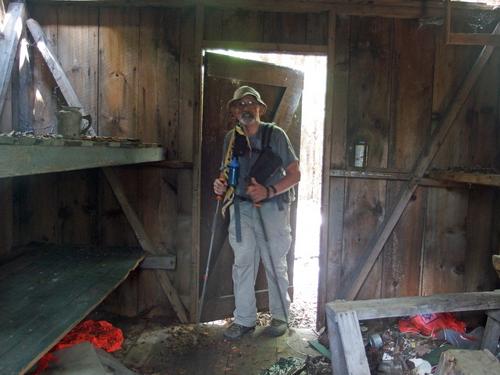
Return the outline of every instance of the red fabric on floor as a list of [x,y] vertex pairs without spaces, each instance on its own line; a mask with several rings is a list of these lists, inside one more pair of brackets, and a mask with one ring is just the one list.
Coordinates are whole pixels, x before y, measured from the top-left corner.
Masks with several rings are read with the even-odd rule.
[[52,353],[54,351],[70,347],[83,342],[91,342],[96,348],[100,348],[109,352],[113,352],[120,349],[124,339],[122,331],[106,321],[100,321],[88,320],[79,324],[75,327],[57,344],[52,348],[52,350],[39,360],[35,375],[41,374],[49,365],[50,362],[56,360],[56,358]]
[[422,314],[413,316],[408,319],[401,319],[399,322],[399,328],[401,332],[405,333],[409,332],[414,333],[421,333],[427,336],[434,336],[439,331],[446,328],[454,330],[460,333],[465,333],[466,326],[465,322],[458,320],[450,313],[435,313],[433,314]]

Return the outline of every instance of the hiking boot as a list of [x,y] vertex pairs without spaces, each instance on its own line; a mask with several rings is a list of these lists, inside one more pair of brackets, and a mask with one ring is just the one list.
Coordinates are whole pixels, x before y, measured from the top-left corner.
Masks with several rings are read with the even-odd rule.
[[226,329],[223,334],[225,338],[232,340],[235,340],[240,338],[244,335],[254,330],[256,328],[254,327],[249,327],[245,326],[235,323],[234,323]]
[[278,319],[272,319],[270,325],[265,329],[265,333],[270,336],[274,337],[278,337],[281,336],[287,331],[288,325],[286,322]]

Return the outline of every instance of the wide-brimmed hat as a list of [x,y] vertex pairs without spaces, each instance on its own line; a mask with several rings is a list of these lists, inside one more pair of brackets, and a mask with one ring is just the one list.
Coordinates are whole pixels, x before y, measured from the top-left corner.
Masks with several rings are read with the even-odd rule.
[[235,91],[232,99],[228,101],[226,105],[228,109],[230,108],[231,104],[235,101],[239,100],[244,97],[244,96],[249,95],[253,96],[259,103],[267,109],[267,105],[266,104],[261,98],[260,94],[257,90],[252,87],[248,86],[242,86],[235,90]]

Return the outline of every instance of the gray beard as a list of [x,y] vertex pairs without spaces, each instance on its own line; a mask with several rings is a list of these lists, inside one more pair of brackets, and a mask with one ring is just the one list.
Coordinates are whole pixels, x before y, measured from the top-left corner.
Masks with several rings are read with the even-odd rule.
[[248,112],[244,112],[240,117],[240,122],[244,125],[248,125],[254,121],[255,119],[255,118],[252,114]]

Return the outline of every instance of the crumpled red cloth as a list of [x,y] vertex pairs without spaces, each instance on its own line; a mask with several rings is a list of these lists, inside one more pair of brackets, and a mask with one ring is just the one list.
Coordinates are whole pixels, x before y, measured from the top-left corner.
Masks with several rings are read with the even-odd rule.
[[88,320],[79,324],[75,327],[57,344],[45,355],[39,360],[37,368],[34,375],[41,374],[49,365],[51,361],[55,361],[56,357],[51,353],[57,350],[68,348],[83,342],[91,342],[96,348],[100,348],[108,352],[113,352],[120,349],[124,340],[123,333],[119,328],[115,327],[110,323],[106,321],[100,321]]
[[401,319],[398,323],[400,331],[404,333],[420,333],[429,336],[435,337],[436,333],[443,329],[452,329],[462,334],[465,333],[466,327],[466,323],[457,319],[450,313],[434,313],[432,314],[423,314],[412,316],[407,319]]

